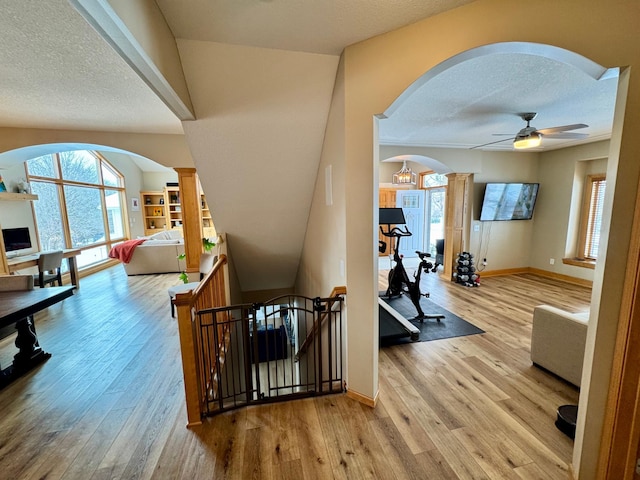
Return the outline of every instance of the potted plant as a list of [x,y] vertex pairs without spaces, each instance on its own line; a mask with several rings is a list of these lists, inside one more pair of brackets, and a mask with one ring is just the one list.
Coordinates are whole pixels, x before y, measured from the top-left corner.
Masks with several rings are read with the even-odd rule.
[[[216,243],[211,241],[208,238],[204,237],[202,239],[202,244],[205,252],[209,253],[216,245]],[[179,276],[179,279],[185,284],[189,282],[188,276],[186,271],[182,271]],[[177,256],[178,260],[184,260],[187,254],[183,253]]]

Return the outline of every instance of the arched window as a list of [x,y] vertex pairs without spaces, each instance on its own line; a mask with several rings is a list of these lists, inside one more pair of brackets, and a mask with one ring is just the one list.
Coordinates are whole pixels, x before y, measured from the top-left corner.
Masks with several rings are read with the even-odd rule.
[[127,233],[126,229],[125,192],[123,176],[97,152],[84,150],[61,152],[32,159],[26,162],[29,180],[32,190],[40,199],[34,203],[38,241],[42,251],[70,248],[78,248],[83,251],[77,258],[79,269],[107,259],[107,254],[113,243],[124,240]]

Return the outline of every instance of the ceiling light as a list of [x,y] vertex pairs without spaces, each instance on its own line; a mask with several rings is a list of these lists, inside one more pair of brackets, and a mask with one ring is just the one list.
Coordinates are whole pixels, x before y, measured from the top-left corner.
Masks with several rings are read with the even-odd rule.
[[514,140],[513,146],[517,149],[524,149],[538,147],[541,143],[542,135],[535,131],[525,135],[518,135]]
[[406,165],[406,161],[407,160],[403,161],[403,166],[400,171],[393,174],[392,179],[392,184],[397,184],[416,185],[417,181],[417,175]]

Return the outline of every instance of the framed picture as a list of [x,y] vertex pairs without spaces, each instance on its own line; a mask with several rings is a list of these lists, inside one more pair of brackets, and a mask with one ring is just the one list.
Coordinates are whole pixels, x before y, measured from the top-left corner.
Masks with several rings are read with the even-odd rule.
[[6,187],[2,178],[2,176],[0,176],[0,192],[5,192],[7,191]]
[[140,211],[140,209],[139,198],[131,198],[131,207],[132,211]]

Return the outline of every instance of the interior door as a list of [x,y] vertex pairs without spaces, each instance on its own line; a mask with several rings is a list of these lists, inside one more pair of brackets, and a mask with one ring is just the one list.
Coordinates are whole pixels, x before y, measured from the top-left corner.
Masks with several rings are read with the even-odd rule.
[[[379,188],[379,208],[396,208],[396,197],[397,189]],[[388,256],[392,253],[391,249],[392,247],[390,238],[383,236],[378,230],[379,241],[386,243],[386,248],[384,252],[379,252],[379,256]],[[385,225],[385,232],[387,227]]]
[[434,258],[436,251],[435,244],[437,239],[444,239],[445,202],[446,194],[446,187],[438,187],[432,188],[426,190],[426,197],[425,201],[426,211],[426,220],[424,224],[424,251],[431,253]]
[[408,237],[401,237],[399,253],[407,258],[412,257],[416,257],[416,251],[422,251],[423,245],[424,220],[425,216],[425,190],[398,190],[396,196],[396,207],[402,208],[405,216],[406,226],[413,236]]

